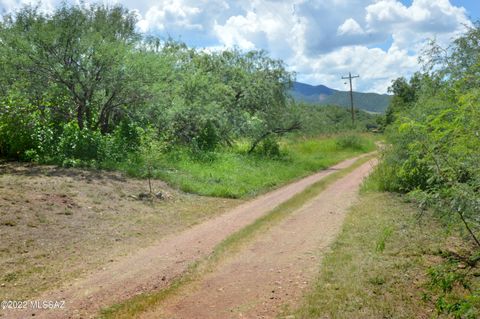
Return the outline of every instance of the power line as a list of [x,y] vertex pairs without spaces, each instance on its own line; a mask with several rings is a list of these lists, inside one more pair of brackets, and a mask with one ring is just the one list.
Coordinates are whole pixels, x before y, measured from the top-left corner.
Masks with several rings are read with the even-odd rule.
[[351,109],[352,125],[354,125],[355,121],[353,98],[352,81],[353,78],[359,78],[359,75],[354,75],[353,77],[349,71],[349,75],[347,76],[342,76],[342,79],[349,79],[350,89],[350,95]]

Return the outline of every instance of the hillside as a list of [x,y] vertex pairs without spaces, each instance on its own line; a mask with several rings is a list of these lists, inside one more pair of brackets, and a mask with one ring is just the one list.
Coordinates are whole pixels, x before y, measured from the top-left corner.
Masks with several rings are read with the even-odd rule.
[[[295,100],[310,103],[325,105],[329,104],[332,105],[338,105],[346,107],[350,107],[350,97],[348,91],[341,91],[329,88],[323,85],[314,86],[299,82],[294,82],[291,93]],[[384,94],[354,92],[354,105],[359,108],[372,112],[377,112],[381,113],[385,111],[390,101],[391,96]]]

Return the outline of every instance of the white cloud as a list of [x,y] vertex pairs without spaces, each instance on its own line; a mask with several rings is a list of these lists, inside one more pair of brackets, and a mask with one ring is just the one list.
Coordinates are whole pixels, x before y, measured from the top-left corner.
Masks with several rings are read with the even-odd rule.
[[[385,92],[391,80],[399,76],[408,76],[418,69],[417,58],[427,39],[435,37],[441,44],[445,44],[465,29],[464,25],[471,25],[465,10],[455,6],[448,0],[413,0],[409,6],[397,0],[182,0],[104,0],[104,3],[120,3],[138,12],[139,18],[138,28],[143,32],[181,40],[192,46],[212,49],[237,46],[243,49],[265,49],[275,58],[282,58],[298,75],[298,79],[314,84],[323,84],[336,88],[344,88],[340,76],[350,71],[362,75],[357,82],[359,90]],[[0,11],[9,11],[30,0],[0,0]],[[44,0],[44,8],[58,4],[61,0]]]
[[297,46],[299,41],[302,37],[302,30],[295,21],[295,17],[292,13],[294,8],[289,4],[287,5],[270,1],[257,1],[252,3],[244,9],[245,13],[240,15],[236,15],[229,18],[223,25],[217,22],[215,23],[214,30],[216,36],[222,44],[228,47],[238,46],[243,49],[266,49],[278,57],[284,57],[292,54],[292,47]]
[[366,7],[366,24],[369,29],[382,29],[386,32],[391,33],[395,39],[397,45],[405,47],[418,44],[428,38],[436,37],[443,42],[448,42],[451,37],[465,30],[464,25],[471,25],[464,8],[452,6],[448,0],[439,0],[435,1],[425,0],[414,0],[409,7],[405,6],[399,2],[394,0],[381,0]]
[[[341,76],[346,75],[350,72],[358,73],[361,77],[357,82],[356,88],[361,90],[385,93],[390,83],[390,80],[401,76],[410,75],[414,69],[418,66],[416,57],[408,55],[407,51],[392,47],[387,51],[377,48],[368,48],[364,46],[349,46],[337,50],[327,54],[322,55],[317,58],[306,58],[298,61],[294,67],[302,71],[301,79],[305,81],[316,83],[324,83],[328,81],[331,87],[338,89],[345,89]],[[362,83],[368,83],[367,87]]]
[[344,23],[338,27],[337,34],[340,35],[361,35],[365,33],[361,26],[354,20],[354,19],[350,18],[344,21]]
[[324,84],[337,88],[343,88],[343,82],[339,80],[341,75],[350,71],[361,74],[357,89],[385,93],[392,80],[400,76],[409,76],[420,68],[417,62],[419,53],[427,40],[434,37],[441,43],[447,43],[453,37],[464,30],[464,24],[470,24],[464,9],[452,6],[448,0],[414,0],[409,7],[396,0],[379,0],[375,1],[357,0],[348,1],[338,0],[325,0],[323,1],[293,1],[285,2],[265,1],[242,7],[246,11],[230,19],[223,25],[217,23],[215,27],[219,41],[227,46],[239,46],[246,49],[261,48],[269,50],[274,57],[284,59],[291,68],[297,72],[299,79],[315,84]]
[[256,16],[253,12],[249,12],[246,16],[236,16],[230,17],[224,26],[215,23],[214,30],[221,43],[228,47],[238,46],[242,49],[246,50],[250,50],[255,49],[255,44],[249,40],[254,34],[258,32],[258,25],[256,20]]
[[200,8],[180,0],[166,0],[150,7],[143,17],[138,22],[139,27],[142,32],[146,32],[153,28],[163,32],[167,27],[180,28],[188,30],[195,29],[202,31],[203,27],[202,24],[195,23],[195,17],[199,15],[203,10]]

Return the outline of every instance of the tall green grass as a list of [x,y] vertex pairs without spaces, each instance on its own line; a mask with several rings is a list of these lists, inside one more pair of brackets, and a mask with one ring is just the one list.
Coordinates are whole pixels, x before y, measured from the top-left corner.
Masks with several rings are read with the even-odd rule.
[[193,153],[186,148],[178,147],[165,153],[152,154],[154,158],[150,170],[145,169],[146,164],[143,156],[136,156],[116,165],[116,168],[124,171],[133,176],[143,177],[147,174],[165,181],[171,185],[184,191],[202,195],[235,198],[242,198],[251,197],[291,181],[308,175],[314,172],[328,167],[350,157],[374,150],[375,146],[372,138],[366,135],[342,135],[329,137],[284,139],[280,143],[280,156],[270,157],[259,154],[247,154],[247,143],[239,142],[231,148],[226,148],[207,153]]

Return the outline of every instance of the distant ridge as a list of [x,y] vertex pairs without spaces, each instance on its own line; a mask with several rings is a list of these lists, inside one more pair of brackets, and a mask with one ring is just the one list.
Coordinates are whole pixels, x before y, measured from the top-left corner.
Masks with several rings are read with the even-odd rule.
[[[300,101],[308,103],[323,105],[337,105],[345,107],[350,107],[350,97],[348,91],[341,91],[329,88],[323,85],[319,85],[315,86],[299,82],[294,82],[291,91],[292,95],[296,101]],[[355,107],[371,112],[384,113],[392,97],[392,96],[386,94],[368,93],[354,92],[354,103]]]

